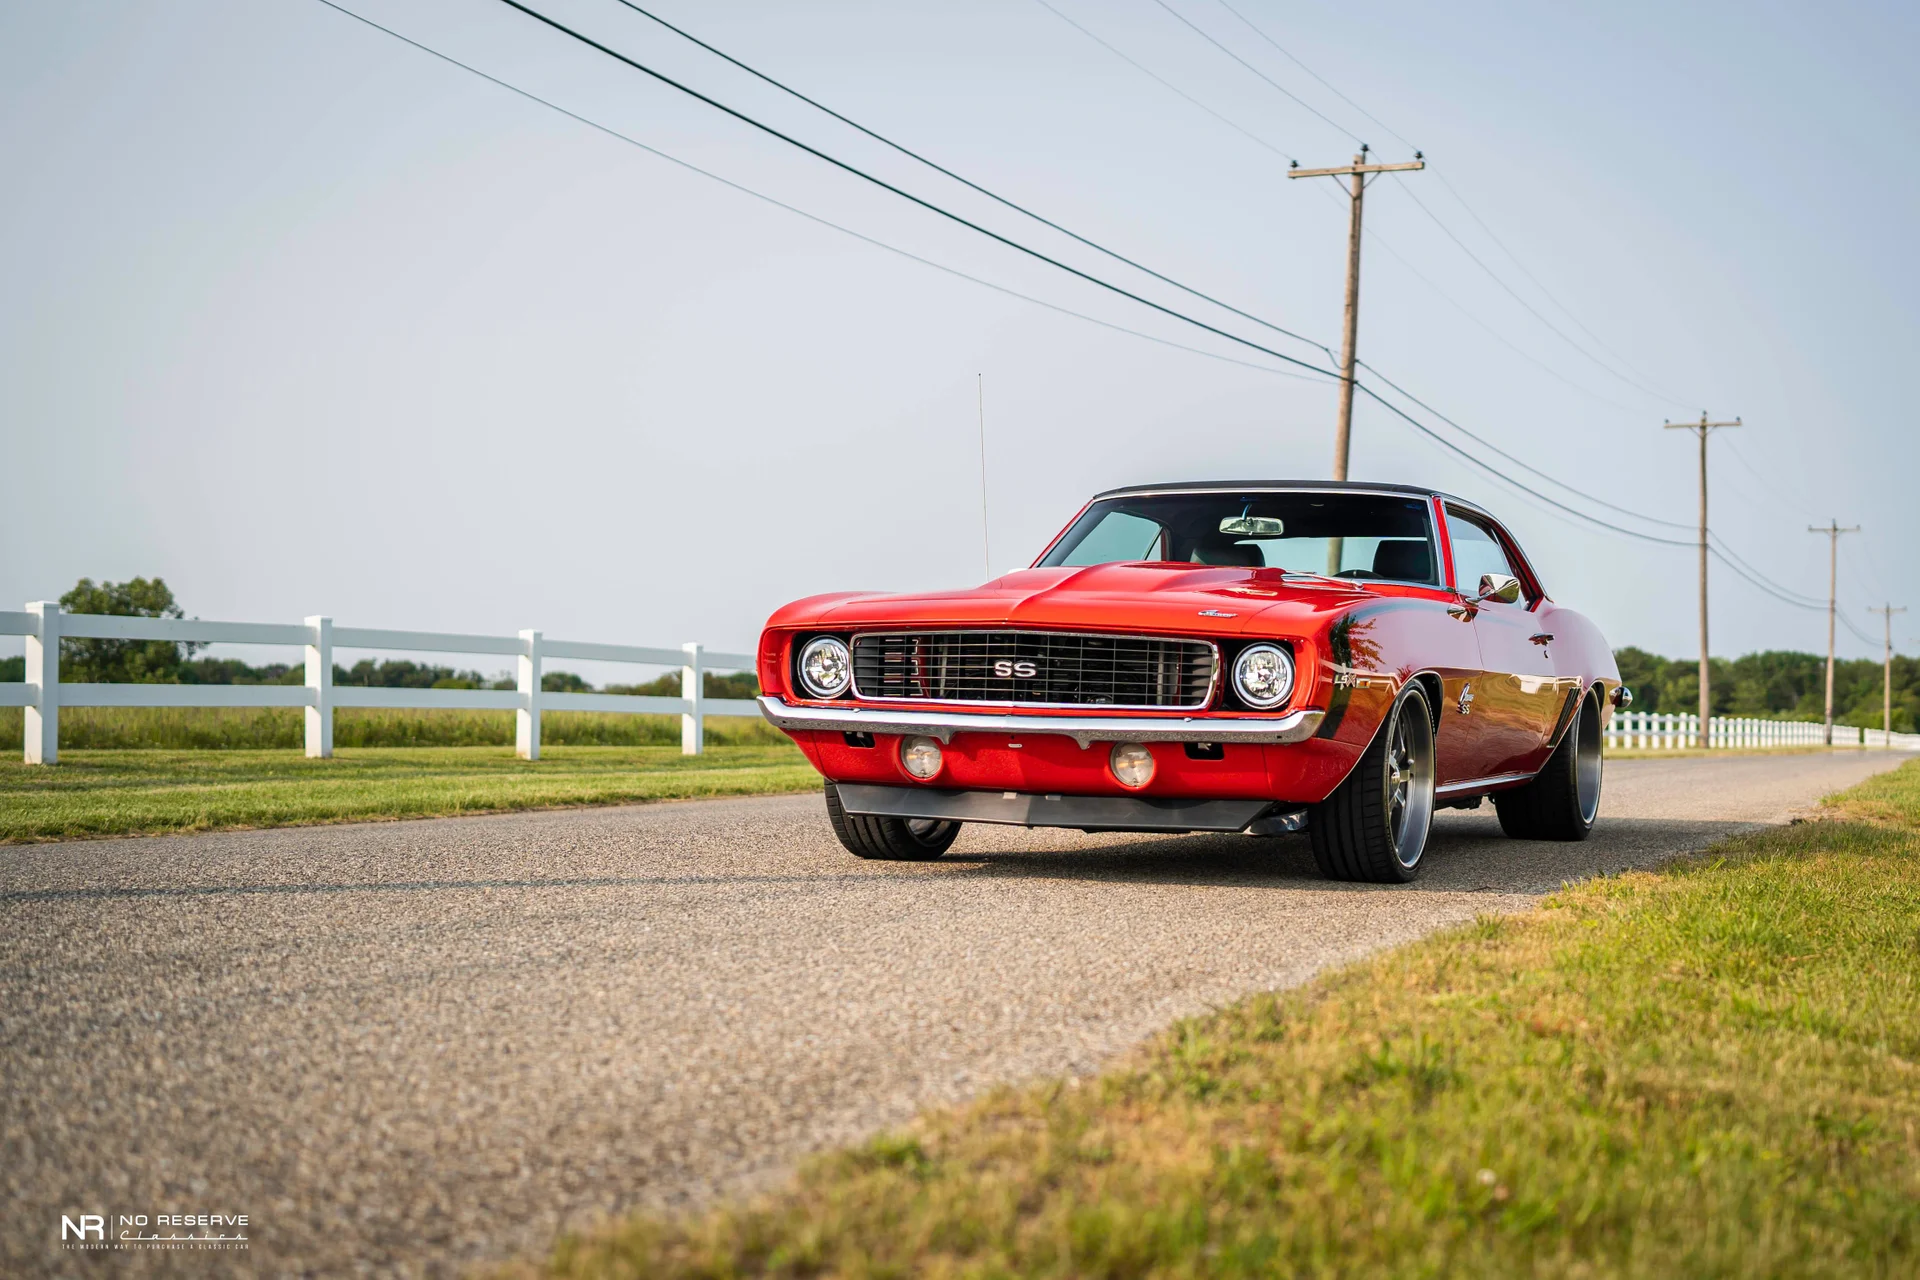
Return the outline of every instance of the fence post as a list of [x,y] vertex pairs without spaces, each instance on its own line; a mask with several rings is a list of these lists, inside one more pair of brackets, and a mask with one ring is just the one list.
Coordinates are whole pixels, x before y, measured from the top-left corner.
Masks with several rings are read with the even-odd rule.
[[519,657],[517,686],[521,703],[516,712],[516,753],[519,758],[538,761],[541,735],[541,712],[540,708],[542,675],[541,648],[542,631],[537,630],[521,630],[522,651]]
[[37,634],[25,637],[25,682],[35,687],[35,701],[24,709],[24,761],[29,764],[55,764],[58,756],[60,626],[61,608],[57,601],[28,602],[25,609],[37,618]]
[[333,697],[333,648],[330,616],[313,615],[304,619],[310,638],[305,650],[305,681],[310,700],[304,711],[305,739],[305,755],[309,758],[332,758],[334,747]]
[[703,646],[698,643],[689,643],[682,646],[687,658],[682,670],[682,696],[688,707],[682,718],[682,755],[697,755],[703,753],[704,739],[704,671]]

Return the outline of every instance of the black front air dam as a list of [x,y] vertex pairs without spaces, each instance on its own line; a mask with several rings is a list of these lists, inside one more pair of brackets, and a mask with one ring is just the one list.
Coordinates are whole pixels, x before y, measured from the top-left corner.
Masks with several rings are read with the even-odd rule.
[[1242,832],[1276,807],[1271,801],[1115,796],[1099,797],[937,789],[837,783],[840,803],[848,814],[1107,831],[1177,833],[1199,831]]

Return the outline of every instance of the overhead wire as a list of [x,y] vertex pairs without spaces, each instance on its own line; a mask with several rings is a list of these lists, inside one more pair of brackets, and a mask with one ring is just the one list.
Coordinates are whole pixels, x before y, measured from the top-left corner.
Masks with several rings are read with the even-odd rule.
[[1293,163],[1297,163],[1297,159],[1277,146],[1207,105],[1153,71],[1054,6],[1049,0],[1034,0],[1043,8],[1111,53],[1192,105],[1269,151]]
[[[1217,0],[1220,5],[1263,40],[1304,72],[1394,139],[1410,150],[1417,149],[1414,144],[1388,126],[1308,66],[1237,9],[1225,0]],[[1343,130],[1351,137],[1358,137],[1349,131]]]
[[1087,323],[1188,353],[1285,378],[1325,385],[1325,373],[1304,374],[1210,351],[1108,321],[1008,287],[901,248],[771,196],[668,153],[385,26],[332,0],[317,0],[321,4],[431,56],[653,156],[740,193],[871,246],[976,285]]
[[1362,359],[1356,363],[1395,392],[1464,435],[1509,461],[1563,489],[1598,505],[1648,523],[1684,530],[1695,526],[1647,515],[1605,500],[1569,484],[1535,467],[1480,436],[1406,390]]
[[[1612,349],[1547,288],[1466,200],[1447,177],[1443,168],[1435,167],[1434,175],[1458,204],[1535,288],[1601,349],[1625,366],[1630,363]],[[1306,64],[1227,0],[1215,0],[1225,9],[1262,40],[1345,103],[1404,146],[1415,150],[1415,145]],[[1673,403],[1685,403],[1671,395],[1641,387],[1658,398]],[[1343,129],[1351,137],[1357,136]]]
[[1639,410],[1574,381],[1514,343],[1466,307],[1424,273],[1373,228],[1363,228],[1363,234],[1402,265],[1407,271],[1489,336],[1521,358],[1568,387],[1594,400],[1626,413],[1638,415]]
[[1207,42],[1273,88],[1329,126],[1357,143],[1361,143],[1362,139],[1324,114],[1223,44],[1164,0],[1153,0],[1157,5]]
[[[1285,371],[1224,357],[1119,326],[1017,292],[897,248],[699,168],[390,29],[331,0],[319,0],[328,7],[499,86],[686,169],[862,241],[967,280],[1077,318],[1177,348],[1269,372]],[[502,2],[708,104],[934,212],[1146,306],[1320,376],[1339,376],[1200,321],[1054,260],[861,171],[687,87],[512,0]],[[1425,436],[1502,483],[1587,524],[1650,543],[1687,547],[1694,543],[1649,534],[1612,523],[1570,506],[1519,481],[1444,437],[1356,378],[1354,388]],[[1513,461],[1518,461],[1444,416],[1369,368],[1370,373],[1449,425]],[[1600,505],[1614,506],[1556,480],[1555,484]],[[1649,517],[1615,508],[1640,519],[1660,523]]]
[[[1436,166],[1433,170],[1435,177],[1473,221],[1542,295],[1546,298],[1575,326],[1599,347],[1623,366],[1638,374],[1627,360],[1609,346],[1568,307],[1555,296],[1493,230],[1450,181],[1442,167]],[[1685,403],[1679,398],[1663,393],[1661,397],[1671,403]]]
[[690,33],[631,0],[615,1],[728,63],[893,150],[1081,244],[1182,291],[1261,326],[1324,352],[1330,360],[1335,358],[1329,347],[1188,285],[1073,230],[957,172],[851,118]]
[[[964,218],[816,148],[688,86],[516,0],[500,0],[504,4],[608,56],[764,132],[909,201],[1087,281],[1214,334],[1308,370],[1337,378],[1338,374],[1274,350],[1153,301],[1048,256]],[[1462,449],[1355,379],[1354,386],[1423,433],[1507,484],[1523,489],[1547,504],[1594,525],[1646,541],[1684,546],[1691,544],[1653,536],[1600,519],[1520,484],[1483,460]],[[1465,429],[1447,419],[1442,419],[1464,433]],[[1572,492],[1579,492],[1561,482],[1555,482]]]
[[919,196],[771,126],[602,43],[517,0],[499,0],[503,4],[682,93],[825,162],[935,214],[1090,283],[1200,329],[1301,368],[1337,378],[1338,374],[1265,346],[1133,292],[1026,245]]
[[1464,254],[1504,291],[1545,327],[1590,361],[1617,379],[1664,403],[1675,404],[1685,403],[1643,384],[1600,359],[1557,326],[1509,285],[1461,240],[1457,234],[1432,212],[1406,182],[1400,182],[1400,189]]

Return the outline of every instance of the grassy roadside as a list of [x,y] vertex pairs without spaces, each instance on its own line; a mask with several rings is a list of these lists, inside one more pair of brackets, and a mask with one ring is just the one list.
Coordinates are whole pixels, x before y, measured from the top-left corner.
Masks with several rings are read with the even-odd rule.
[[544,747],[539,763],[523,761],[499,747],[340,749],[332,760],[308,760],[296,751],[174,751],[140,750],[65,751],[52,769],[0,760],[0,842],[469,814],[524,809],[804,790],[818,786],[817,776],[792,744],[711,747],[702,756],[682,756],[678,747]]
[[1343,971],[1301,991],[1255,998],[1178,1025],[1104,1077],[1010,1089],[807,1167],[785,1191],[684,1221],[635,1217],[599,1235],[568,1240],[534,1273],[564,1276],[1127,1276],[1408,1275],[1590,1276],[1911,1275],[1920,1270],[1920,761],[1845,793],[1819,821],[1736,841],[1663,874],[1633,873],[1570,887],[1525,916],[1487,919]]

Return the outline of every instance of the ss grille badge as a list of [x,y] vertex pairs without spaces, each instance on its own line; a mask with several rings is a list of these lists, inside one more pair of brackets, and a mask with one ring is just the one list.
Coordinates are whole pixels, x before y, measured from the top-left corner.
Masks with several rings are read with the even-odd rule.
[[993,674],[998,678],[1008,679],[1012,678],[1027,679],[1037,678],[1038,672],[1037,663],[1030,661],[1003,660],[993,662]]

